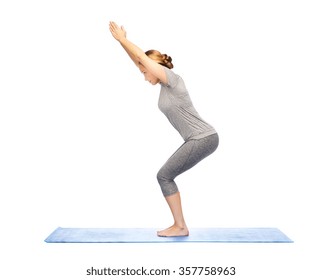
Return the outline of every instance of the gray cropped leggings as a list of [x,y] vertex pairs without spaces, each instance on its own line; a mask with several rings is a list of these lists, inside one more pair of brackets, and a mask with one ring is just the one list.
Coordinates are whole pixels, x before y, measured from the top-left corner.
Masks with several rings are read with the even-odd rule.
[[196,140],[189,140],[184,143],[166,162],[159,171],[157,175],[157,178],[164,196],[168,196],[176,193],[178,190],[177,186],[174,180],[176,177],[194,166],[203,159],[214,152],[217,148],[219,143],[219,139],[218,134],[213,134],[204,138]]

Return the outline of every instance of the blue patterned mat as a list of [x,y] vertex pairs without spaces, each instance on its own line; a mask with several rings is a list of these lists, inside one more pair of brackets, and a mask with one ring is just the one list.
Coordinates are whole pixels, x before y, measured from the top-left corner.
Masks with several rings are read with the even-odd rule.
[[158,237],[156,234],[157,229],[149,228],[63,228],[59,227],[45,239],[45,242],[50,243],[157,243],[180,242],[204,242],[209,243],[213,242],[218,243],[292,243],[293,241],[277,228],[194,228],[190,229],[190,235],[186,237]]

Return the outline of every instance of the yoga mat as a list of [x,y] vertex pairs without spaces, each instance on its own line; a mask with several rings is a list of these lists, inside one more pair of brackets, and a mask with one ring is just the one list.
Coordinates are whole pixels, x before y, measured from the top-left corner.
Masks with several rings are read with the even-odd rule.
[[185,237],[160,237],[156,235],[157,229],[149,228],[63,228],[59,227],[45,239],[45,242],[50,243],[158,243],[181,242],[228,243],[290,243],[294,242],[277,228],[194,228],[190,229],[190,235]]

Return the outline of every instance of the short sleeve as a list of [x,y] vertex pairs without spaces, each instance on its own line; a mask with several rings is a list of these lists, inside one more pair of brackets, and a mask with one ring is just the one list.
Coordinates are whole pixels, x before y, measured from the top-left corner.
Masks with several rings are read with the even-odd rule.
[[174,88],[177,85],[179,77],[178,75],[173,72],[173,71],[166,67],[164,67],[167,79],[167,86],[172,87],[170,88]]

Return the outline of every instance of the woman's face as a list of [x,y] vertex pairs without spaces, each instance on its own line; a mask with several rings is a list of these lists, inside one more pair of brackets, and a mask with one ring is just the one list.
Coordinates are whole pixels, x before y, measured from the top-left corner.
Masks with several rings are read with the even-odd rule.
[[143,65],[139,65],[139,68],[141,72],[144,76],[146,81],[150,82],[153,85],[159,84],[160,80],[149,72],[147,70]]

